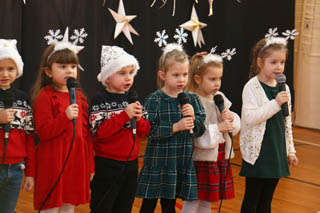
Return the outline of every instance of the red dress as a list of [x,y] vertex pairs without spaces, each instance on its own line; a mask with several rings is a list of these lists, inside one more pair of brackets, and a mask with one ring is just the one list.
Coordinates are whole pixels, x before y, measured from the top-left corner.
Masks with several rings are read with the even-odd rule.
[[[53,90],[51,86],[45,86],[36,99],[34,105],[34,113],[35,129],[40,139],[40,141],[36,149],[36,168],[35,179],[34,202],[34,206],[36,210],[40,209],[49,192],[54,185],[61,171],[69,150],[72,141],[73,133],[73,124],[67,117],[65,111],[70,104],[68,92],[58,92]],[[87,203],[90,201],[89,185],[90,181],[89,179],[90,173],[94,173],[94,167],[92,145],[92,138],[88,123],[88,114],[87,116],[88,107],[86,99],[78,88],[76,101],[79,107],[79,115],[76,121],[76,129],[75,138],[71,152],[65,168],[61,178],[50,197],[47,201],[43,209],[49,209],[61,206],[65,203],[76,205]]]

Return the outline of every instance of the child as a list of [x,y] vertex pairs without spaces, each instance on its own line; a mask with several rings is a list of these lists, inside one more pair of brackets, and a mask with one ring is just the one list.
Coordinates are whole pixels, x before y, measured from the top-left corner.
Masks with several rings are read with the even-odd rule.
[[[176,198],[180,198],[191,201],[197,199],[197,186],[196,173],[193,165],[192,156],[193,145],[192,144],[192,137],[197,137],[203,134],[205,130],[204,122],[205,118],[205,112],[197,96],[186,92],[185,93],[189,100],[189,104],[180,105],[177,99],[178,94],[182,92],[187,83],[189,64],[188,57],[180,45],[172,44],[168,44],[159,60],[158,83],[159,89],[146,98],[145,107],[148,113],[148,119],[151,125],[151,129],[149,134],[145,153],[144,162],[138,181],[137,197],[144,198],[140,211],[140,213],[148,213],[153,212],[156,206],[158,197],[160,198],[162,211],[168,213],[175,213],[175,208]],[[193,136],[189,133],[193,130]]]
[[[92,143],[92,137],[88,122],[88,107],[85,97],[80,88],[76,88],[76,104],[70,104],[70,99],[66,82],[69,77],[75,78],[79,83],[79,63],[77,54],[78,50],[77,46],[67,41],[63,41],[50,45],[43,54],[39,72],[33,90],[33,96],[35,128],[40,140],[36,150],[36,169],[34,199],[34,206],[36,210],[43,209],[41,212],[49,213],[54,212],[73,212],[76,205],[88,203],[90,199],[89,188],[89,183],[94,173]],[[73,127],[72,119],[76,119],[76,125]]]
[[243,160],[240,175],[246,177],[245,193],[241,209],[241,213],[262,212],[271,212],[271,203],[274,191],[280,178],[290,176],[289,171],[288,164],[295,166],[299,163],[295,154],[296,153],[293,142],[291,116],[291,111],[288,117],[283,117],[281,110],[281,105],[288,102],[290,112],[291,102],[289,87],[287,86],[287,91],[279,92],[276,80],[276,76],[284,72],[287,50],[286,46],[287,42],[284,38],[272,38],[270,39],[261,39],[255,46],[252,51],[252,62],[249,75],[251,78],[245,85],[242,96],[243,101],[240,140],[240,147]]
[[[1,103],[0,118],[1,127],[0,132],[0,153],[1,158],[0,173],[0,204],[1,212],[6,213],[13,213],[15,209],[19,194],[23,176],[24,164],[26,165],[24,190],[31,191],[34,185],[34,168],[35,160],[34,156],[35,152],[33,118],[31,106],[27,94],[18,89],[14,88],[11,84],[23,74],[23,62],[16,48],[17,40],[8,40],[0,39],[0,99]],[[4,139],[4,126],[9,124],[10,130],[8,138]],[[11,95],[11,105],[8,109],[5,105],[5,98],[10,99],[9,92]]]
[[[231,145],[231,139],[227,132],[231,132],[235,135],[240,131],[240,117],[235,113],[230,111],[231,102],[219,90],[221,86],[221,80],[223,73],[222,57],[216,54],[198,53],[191,58],[190,69],[190,76],[187,90],[198,94],[201,102],[205,109],[206,115],[205,125],[207,130],[201,137],[195,139],[193,156],[194,164],[197,173],[198,189],[198,200],[192,201],[185,201],[182,212],[187,213],[211,213],[211,202],[216,202],[223,199],[230,199],[234,198],[233,178],[230,166],[227,174],[228,159],[233,158],[234,154]],[[223,97],[225,109],[220,113],[213,99],[214,95],[220,95]]]
[[[128,104],[128,97],[127,92],[133,84],[134,78],[139,68],[139,64],[135,57],[125,52],[122,48],[115,46],[102,46],[101,61],[101,71],[98,76],[98,80],[106,87],[96,93],[91,102],[89,115],[91,127],[94,137],[95,163],[95,176],[91,184],[91,200],[90,207],[92,212],[111,213],[115,212],[122,213],[130,213],[132,208],[137,185],[138,168],[139,138],[146,137],[150,129],[150,124],[142,116],[142,105],[137,101]],[[133,118],[136,118],[137,138],[133,139]]]

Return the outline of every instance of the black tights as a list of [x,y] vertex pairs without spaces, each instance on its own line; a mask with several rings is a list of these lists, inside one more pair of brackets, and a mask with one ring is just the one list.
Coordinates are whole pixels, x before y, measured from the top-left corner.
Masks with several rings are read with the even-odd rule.
[[245,193],[243,201],[241,208],[241,213],[270,213],[271,211],[271,204],[273,197],[274,192],[279,180],[280,179],[272,178],[252,178],[246,177]]
[[[175,209],[176,199],[170,199],[160,198],[160,202],[162,210],[162,213],[175,213]],[[143,199],[142,205],[141,206],[140,213],[150,213],[154,212],[154,210],[156,206],[158,200],[157,198],[155,199]]]

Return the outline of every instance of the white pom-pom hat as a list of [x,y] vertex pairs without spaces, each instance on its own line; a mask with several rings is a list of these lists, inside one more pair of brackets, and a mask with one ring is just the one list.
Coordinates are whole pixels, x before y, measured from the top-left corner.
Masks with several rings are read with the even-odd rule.
[[105,82],[107,78],[111,76],[115,73],[119,71],[123,68],[127,66],[134,65],[134,77],[137,73],[137,72],[140,68],[139,64],[136,58],[133,56],[124,51],[124,49],[117,46],[107,46],[103,45],[102,47],[101,56],[101,71],[98,75],[97,77],[98,81],[105,85]]
[[18,72],[17,74],[17,78],[19,78],[23,73],[23,65],[24,65],[21,57],[16,47],[17,41],[14,39],[10,40],[0,39],[0,60],[5,59],[12,59],[15,63],[17,67]]

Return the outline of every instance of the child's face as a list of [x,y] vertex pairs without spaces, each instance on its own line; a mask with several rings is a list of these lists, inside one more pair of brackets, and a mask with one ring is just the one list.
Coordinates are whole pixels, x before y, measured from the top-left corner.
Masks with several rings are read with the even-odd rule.
[[68,78],[72,77],[76,79],[77,77],[77,73],[78,65],[76,64],[67,64],[53,63],[50,69],[46,69],[45,72],[48,77],[51,78],[56,90],[64,92],[67,92],[68,90],[66,83]]
[[130,65],[132,66],[127,66],[123,68],[119,71],[113,74],[113,75],[106,79],[105,83],[107,86],[107,91],[111,93],[122,94],[123,94],[129,90],[133,84],[134,78],[134,69],[135,69],[134,65]]
[[278,74],[280,74],[284,72],[285,63],[286,59],[286,51],[284,50],[275,50],[269,53],[271,54],[269,55],[265,58],[264,59],[260,58],[257,59],[257,63],[260,69],[260,71],[259,75],[264,81],[269,82],[274,80]]
[[221,86],[221,80],[223,75],[223,71],[222,67],[220,67],[208,66],[204,72],[205,74],[201,76],[194,76],[194,79],[195,81],[198,85],[200,95],[204,96],[205,97],[212,98],[220,88]]
[[164,85],[163,89],[170,93],[170,95],[174,96],[181,92],[186,85],[188,80],[188,72],[189,66],[188,62],[180,63],[181,62],[176,62],[169,66],[166,73],[162,71],[159,71],[159,77],[164,81]]
[[17,77],[18,71],[16,64],[12,59],[4,59],[0,60],[0,88],[2,89],[6,89],[10,88],[11,83],[13,83]]

